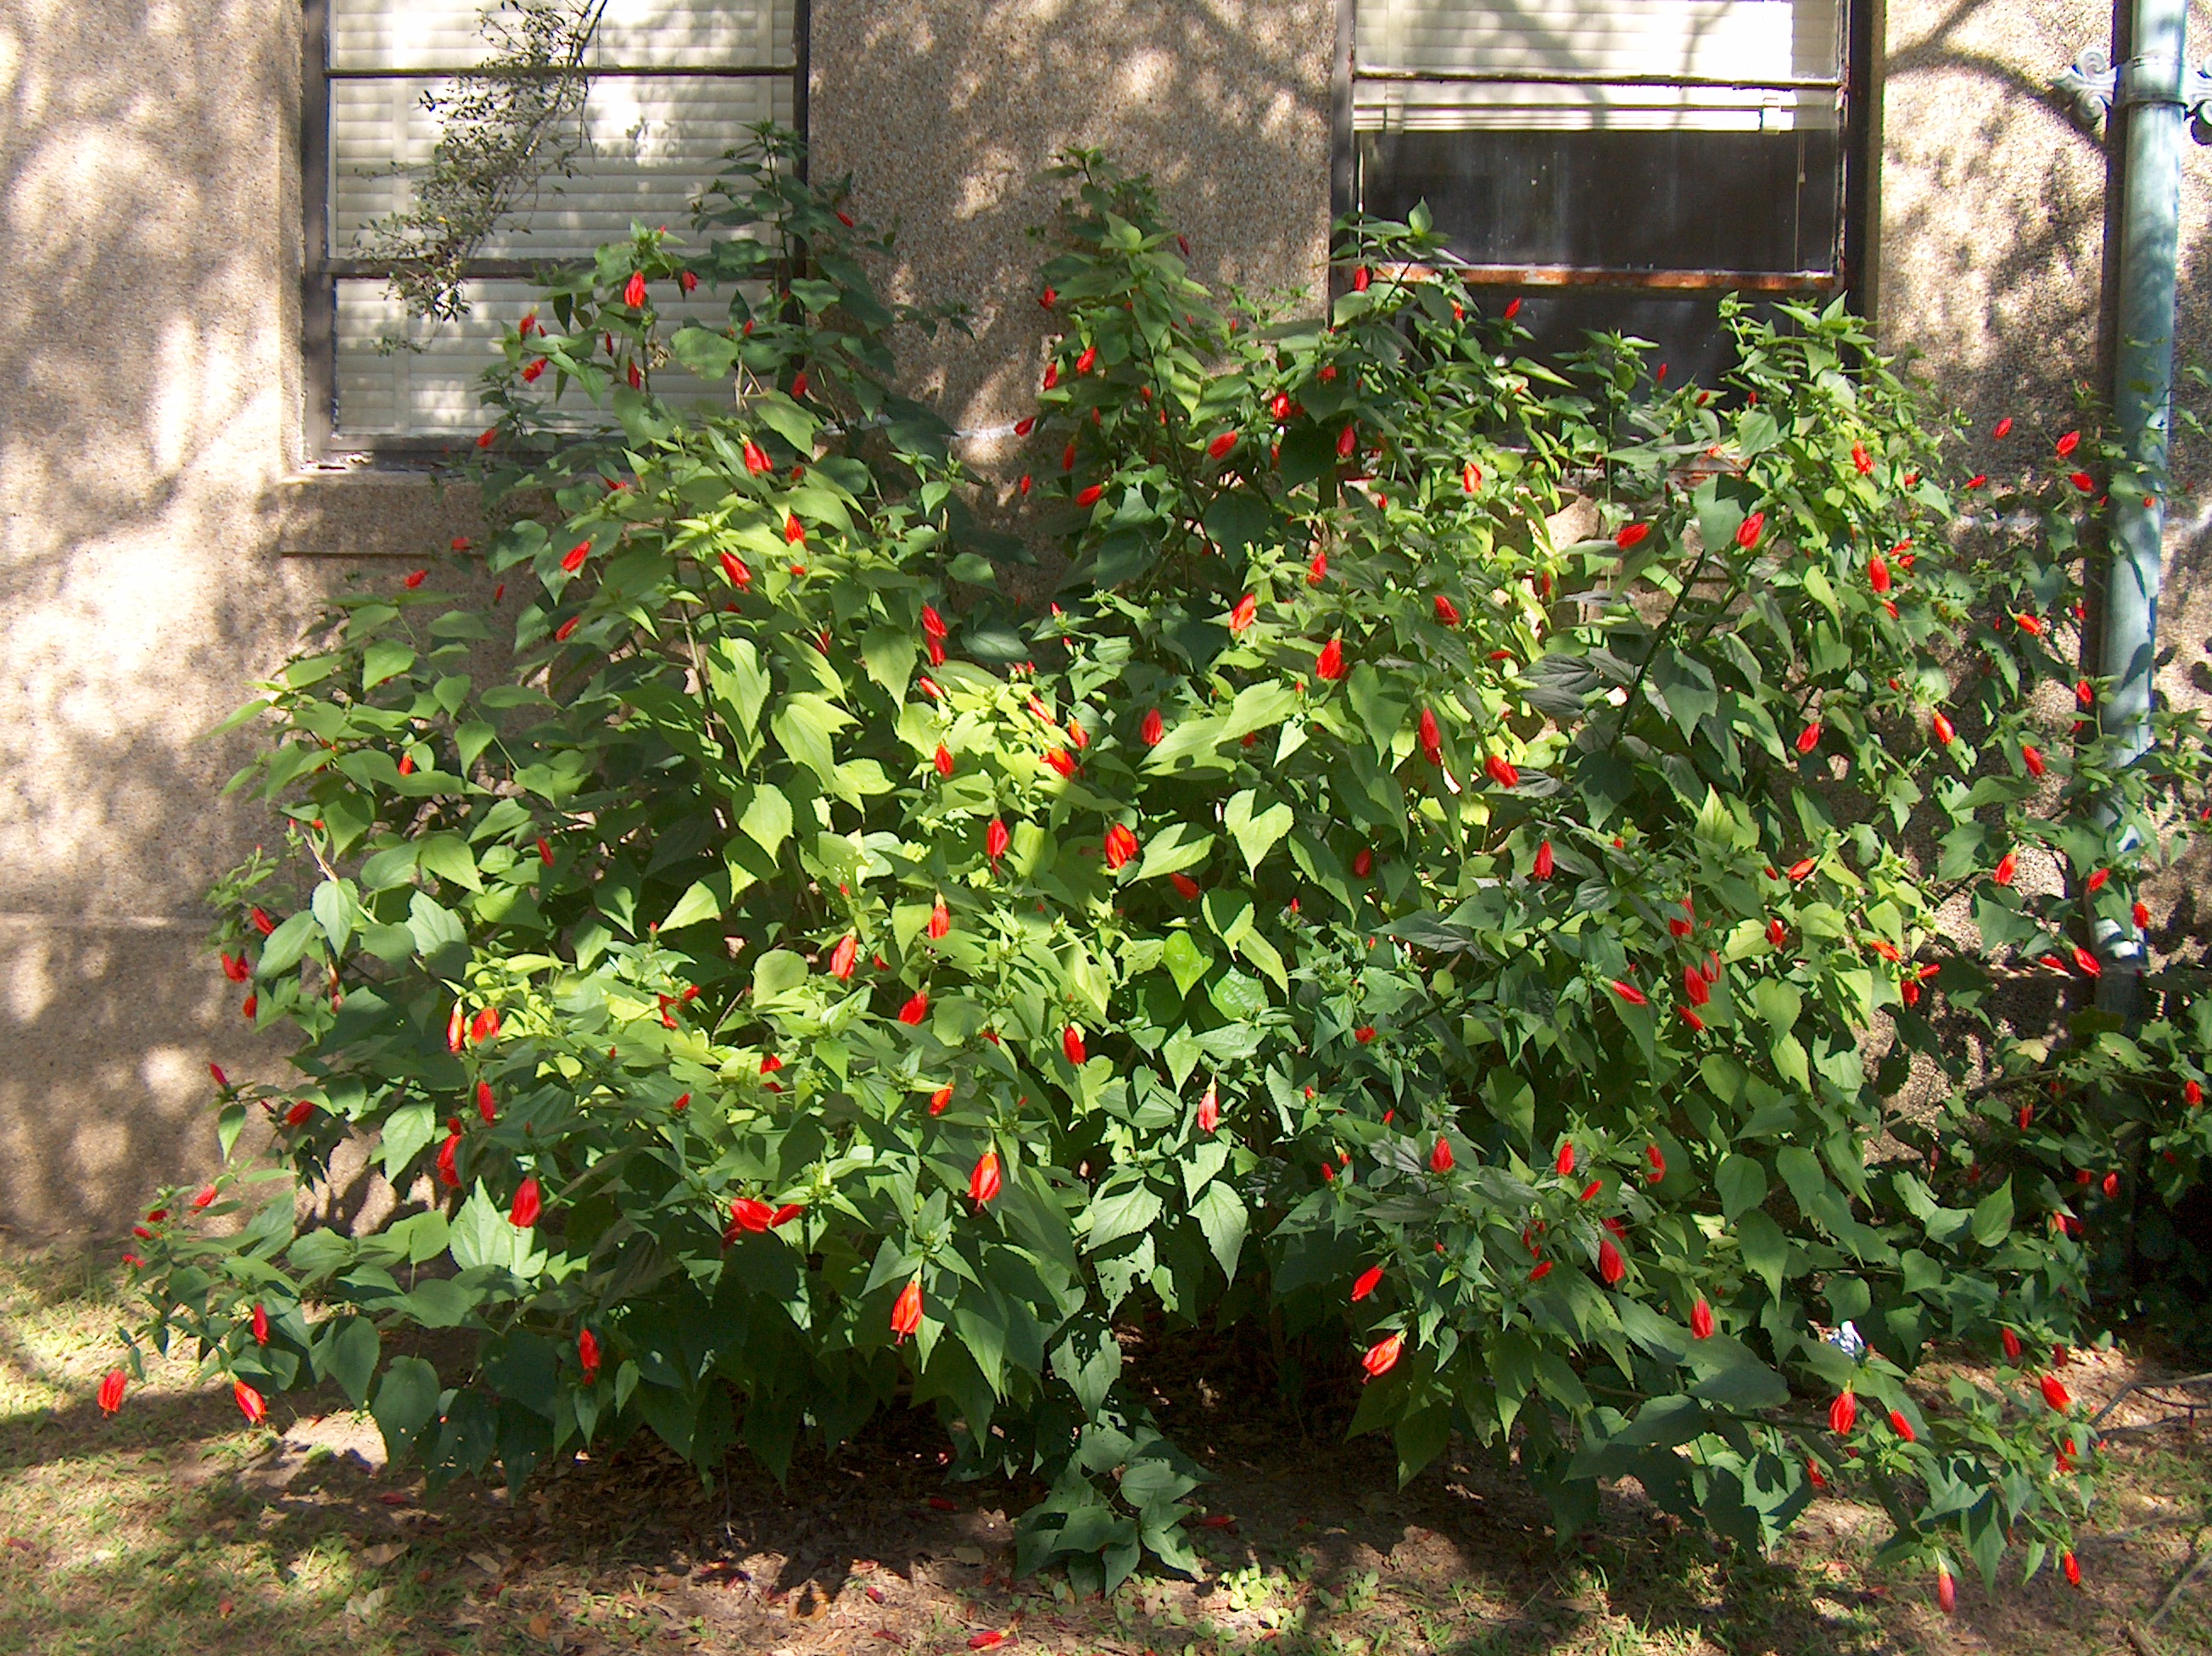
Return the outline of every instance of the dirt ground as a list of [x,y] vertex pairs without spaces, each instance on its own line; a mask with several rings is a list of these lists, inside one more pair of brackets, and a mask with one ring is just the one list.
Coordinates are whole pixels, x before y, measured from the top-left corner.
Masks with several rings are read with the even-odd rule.
[[[1870,1565],[1881,1516],[1845,1501],[1821,1501],[1772,1560],[1723,1552],[1645,1505],[1632,1483],[1612,1493],[1600,1531],[1560,1549],[1540,1500],[1486,1461],[1454,1453],[1399,1491],[1386,1444],[1343,1440],[1341,1415],[1326,1403],[1294,1416],[1235,1349],[1180,1348],[1154,1362],[1162,1422],[1206,1467],[1196,1580],[1139,1575],[1107,1599],[1079,1599],[1054,1577],[1012,1580],[1010,1521],[1035,1490],[947,1482],[940,1441],[928,1421],[878,1422],[866,1445],[796,1465],[787,1489],[741,1462],[713,1485],[642,1443],[542,1472],[512,1504],[501,1490],[465,1486],[428,1498],[412,1469],[386,1469],[375,1427],[332,1396],[275,1399],[267,1428],[246,1429],[226,1392],[194,1385],[188,1366],[172,1362],[106,1419],[93,1393],[114,1351],[114,1283],[103,1263],[0,1249],[0,1652],[473,1656],[477,1653],[950,1653],[976,1649],[1140,1656],[1267,1651],[1286,1656],[1625,1656],[1636,1653],[1856,1656],[1939,1651],[2163,1656],[2212,1650],[2212,1385],[2132,1393],[2107,1422],[2108,1498],[2078,1547],[2085,1585],[1962,1582],[1955,1616],[1937,1614],[1923,1576],[1887,1575]],[[2075,1361],[2067,1383],[2096,1407],[2133,1382],[2179,1377],[2119,1350]]]

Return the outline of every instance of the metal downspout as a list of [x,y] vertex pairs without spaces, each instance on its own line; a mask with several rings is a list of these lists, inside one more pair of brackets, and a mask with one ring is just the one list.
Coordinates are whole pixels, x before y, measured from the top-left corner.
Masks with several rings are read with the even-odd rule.
[[[2117,295],[2110,393],[2119,454],[2112,481],[2095,667],[2112,681],[2100,714],[2102,731],[2118,739],[2120,763],[2131,763],[2150,746],[2174,351],[2181,148],[2189,102],[2185,98],[2185,0],[2130,0],[2126,41],[2130,55],[2107,82],[2124,143],[2118,198],[2107,199],[2107,234],[2117,240]],[[2099,1006],[2126,1017],[2135,1014],[2146,952],[2133,927],[2100,919],[2094,941],[2104,965],[2096,993]],[[2110,803],[2103,810],[2108,823],[2118,814]]]

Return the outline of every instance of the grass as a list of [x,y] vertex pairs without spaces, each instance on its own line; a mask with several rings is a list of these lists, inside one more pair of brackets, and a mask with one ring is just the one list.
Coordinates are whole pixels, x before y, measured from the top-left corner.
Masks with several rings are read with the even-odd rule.
[[[2145,1623],[2212,1539],[2212,1449],[2179,1407],[2133,1399],[2116,1418],[2107,1502],[2080,1547],[2086,1586],[1963,1583],[1956,1616],[1936,1614],[1922,1577],[1887,1575],[1872,1562],[1878,1515],[1844,1501],[1821,1501],[1773,1559],[1729,1554],[1618,1490],[1598,1531],[1560,1549],[1530,1493],[1475,1459],[1449,1457],[1401,1492],[1381,1446],[1316,1428],[1310,1439],[1236,1372],[1184,1376],[1159,1405],[1184,1442],[1206,1445],[1208,1526],[1194,1531],[1206,1563],[1194,1581],[1138,1577],[1107,1600],[1079,1600],[1056,1579],[1011,1580],[1011,1516],[1027,1495],[994,1486],[946,1486],[936,1437],[923,1423],[885,1422],[866,1446],[797,1470],[787,1491],[741,1464],[713,1486],[642,1444],[544,1473],[512,1504],[500,1489],[455,1489],[428,1498],[410,1470],[384,1468],[374,1428],[330,1396],[275,1399],[268,1428],[247,1428],[224,1391],[196,1384],[189,1363],[167,1362],[109,1420],[93,1402],[120,1319],[112,1277],[82,1257],[0,1253],[0,1653],[409,1656],[639,1652],[955,1653],[995,1632],[1003,1649],[1120,1656],[1890,1656],[1966,1650],[2039,1656],[2110,1650],[2157,1656],[2212,1649],[2212,1579],[2186,1585],[2154,1628]],[[2075,1391],[2100,1403],[2146,1369],[2123,1354],[2105,1354],[2069,1372]]]

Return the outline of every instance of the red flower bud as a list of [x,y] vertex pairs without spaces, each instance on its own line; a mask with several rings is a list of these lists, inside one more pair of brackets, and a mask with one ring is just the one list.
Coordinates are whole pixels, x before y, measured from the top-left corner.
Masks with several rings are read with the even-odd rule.
[[1103,855],[1109,871],[1117,872],[1137,856],[1140,844],[1133,831],[1125,825],[1118,823],[1109,827],[1104,837]]
[[1854,441],[1851,450],[1851,459],[1856,470],[1862,475],[1869,475],[1873,469],[1873,460],[1863,443]]
[[641,309],[647,302],[647,284],[642,271],[633,271],[624,288],[623,299],[626,305],[634,309]]
[[1448,627],[1456,627],[1462,619],[1461,612],[1448,596],[1440,594],[1434,596],[1432,602],[1435,616],[1440,624]]
[[1610,986],[1617,996],[1628,1004],[1638,1006],[1648,1005],[1648,1000],[1645,995],[1637,988],[1623,980],[1611,980]]
[[1599,1246],[1598,1261],[1600,1274],[1607,1286],[1617,1285],[1626,1275],[1626,1266],[1622,1255],[1611,1239],[1601,1239]]
[[1340,434],[1336,444],[1336,452],[1339,458],[1347,460],[1351,458],[1356,450],[1358,441],[1357,429],[1354,424],[1347,423]]
[[1331,638],[1316,654],[1316,671],[1317,677],[1325,681],[1340,681],[1346,672],[1341,644],[1340,639]]
[[1228,626],[1232,634],[1240,634],[1252,625],[1256,617],[1256,595],[1248,593],[1240,599],[1233,607],[1229,618]]
[[1534,878],[1539,880],[1547,880],[1552,878],[1555,867],[1555,860],[1551,842],[1547,838],[1540,842],[1534,860],[1531,871]]
[[1328,564],[1328,556],[1325,549],[1316,552],[1309,565],[1307,578],[1307,584],[1310,587],[1318,587],[1327,576]]
[[1431,1172],[1440,1175],[1449,1172],[1455,1166],[1454,1154],[1447,1137],[1440,1134],[1435,1142],[1427,1162]]
[[2069,457],[2075,453],[2080,443],[2080,434],[2078,430],[2070,430],[2060,435],[2054,446],[2056,454],[2062,459]]
[[896,1342],[901,1342],[918,1330],[922,1318],[922,1294],[921,1279],[917,1277],[911,1280],[901,1292],[893,1307],[890,1322]]
[[1362,1365],[1369,1379],[1379,1378],[1395,1366],[1401,1355],[1403,1342],[1403,1333],[1394,1333],[1370,1348],[1363,1357]]
[[1756,547],[1761,537],[1766,515],[1762,512],[1754,512],[1746,516],[1736,533],[1736,541],[1741,549],[1750,550]]
[[521,1182],[513,1199],[509,1215],[511,1222],[518,1228],[527,1229],[536,1225],[542,1211],[542,1196],[539,1184],[536,1177],[527,1177]]
[[1196,1123],[1200,1129],[1210,1135],[1217,1130],[1219,1119],[1217,1090],[1213,1084],[1210,1082],[1197,1107]]
[[1380,1283],[1384,1274],[1384,1268],[1378,1264],[1371,1267],[1358,1277],[1351,1292],[1351,1300],[1355,1304],[1370,1295]]
[[252,1309],[252,1335],[257,1345],[266,1346],[270,1334],[270,1320],[264,1304],[256,1303]]
[[1829,1420],[1832,1431],[1839,1436],[1849,1435],[1856,1422],[1857,1411],[1856,1396],[1850,1389],[1845,1389],[1832,1401],[1829,1412]]
[[1355,1041],[1361,1044],[1370,1044],[1374,1040],[1376,1032],[1373,1025],[1363,1025],[1356,1028],[1353,1032]]
[[266,1415],[265,1401],[259,1391],[242,1379],[234,1381],[234,1395],[236,1403],[249,1423],[258,1425],[264,1421]]
[[1691,1329],[1694,1338],[1700,1340],[1710,1338],[1715,1330],[1714,1317],[1708,1301],[1702,1295],[1692,1307],[1690,1322]]
[[1439,725],[1432,710],[1424,708],[1419,716],[1419,741],[1430,764],[1441,765],[1443,759]]
[[986,826],[985,844],[988,860],[994,863],[1005,854],[1010,843],[1010,834],[1002,820],[995,818]]
[[127,1373],[120,1367],[112,1370],[102,1379],[98,1393],[98,1405],[104,1413],[112,1415],[120,1409],[129,1381]]
[[1196,881],[1182,873],[1176,873],[1170,876],[1171,883],[1180,896],[1186,901],[1194,900],[1200,893],[1200,888]]
[[2062,1412],[2070,1410],[2071,1398],[2067,1388],[2055,1376],[2047,1374],[2039,1380],[2039,1387],[2043,1397],[2051,1409]]
[[2081,1584],[2081,1568],[2075,1554],[2070,1549],[2062,1554],[2061,1564],[2063,1574],[2069,1584],[2078,1587]]
[[1954,1612],[1956,1603],[1956,1587],[1955,1580],[1948,1570],[1938,1568],[1936,1586],[1936,1597],[1939,1608],[1947,1615]]
[[1208,444],[1207,452],[1209,458],[1217,461],[1224,458],[1237,446],[1237,434],[1232,430],[1224,430],[1215,436]]
[[927,1016],[929,1002],[927,990],[917,990],[902,1007],[898,1014],[899,1021],[910,1026],[918,1026]]
[[1000,1158],[995,1149],[987,1149],[978,1160],[971,1172],[969,1195],[971,1202],[980,1207],[990,1202],[1001,1190],[1001,1175]]
[[1079,375],[1086,374],[1091,370],[1097,359],[1097,348],[1094,345],[1086,347],[1079,356],[1075,364],[1075,371]]
[[1954,740],[1955,733],[1954,725],[1942,711],[1938,710],[1932,714],[1930,723],[1931,733],[1939,744],[1948,745]]
[[1873,591],[1877,594],[1886,594],[1891,589],[1892,581],[1887,561],[1878,552],[1870,557],[1869,563],[1869,583]]
[[1480,467],[1470,460],[1464,464],[1462,473],[1462,491],[1471,496],[1477,492],[1483,480],[1483,473]]

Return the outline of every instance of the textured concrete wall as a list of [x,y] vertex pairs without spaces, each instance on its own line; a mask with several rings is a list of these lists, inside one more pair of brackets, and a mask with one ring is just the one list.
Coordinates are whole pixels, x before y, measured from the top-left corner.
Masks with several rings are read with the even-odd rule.
[[[0,266],[0,721],[9,750],[0,774],[0,1224],[23,1233],[113,1227],[153,1184],[213,1164],[206,1062],[275,1072],[278,1056],[242,1030],[233,990],[202,953],[204,888],[265,830],[264,818],[216,797],[244,750],[199,738],[276,664],[339,570],[331,559],[278,557],[289,540],[310,553],[355,551],[363,527],[382,532],[376,551],[400,551],[398,513],[349,510],[326,484],[286,488],[299,423],[296,0],[189,0],[188,4],[9,0],[0,4],[0,204],[9,254]],[[453,508],[414,486],[419,536]]]
[[1197,280],[1260,290],[1324,287],[1329,222],[1329,69],[1336,28],[1334,0],[814,0],[811,109],[816,177],[852,174],[860,204],[877,222],[902,222],[902,255],[885,290],[902,301],[964,300],[974,310],[975,341],[942,338],[933,349],[908,352],[918,385],[941,392],[955,423],[973,428],[1027,413],[1049,320],[1037,307],[1033,277],[1041,253],[1024,232],[1048,216],[1060,187],[1042,174],[1068,145],[1104,148],[1125,169],[1152,173],[1173,220],[1188,234]]

